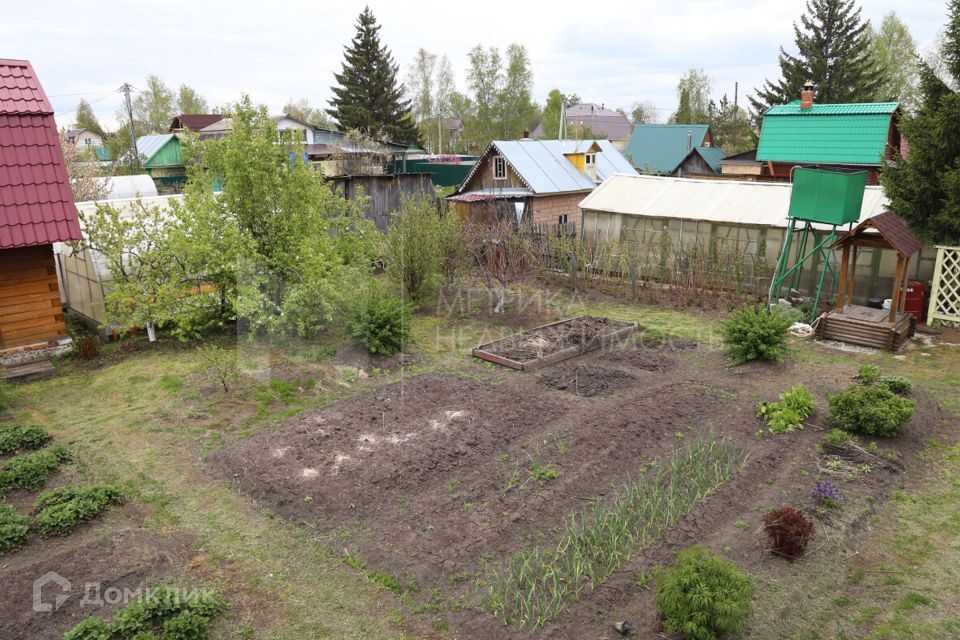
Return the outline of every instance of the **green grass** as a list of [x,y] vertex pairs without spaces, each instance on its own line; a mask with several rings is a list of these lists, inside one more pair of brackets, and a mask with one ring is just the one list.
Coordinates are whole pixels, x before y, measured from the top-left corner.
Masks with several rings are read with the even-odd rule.
[[488,607],[507,624],[516,624],[522,628],[541,626],[561,613],[587,589],[594,589],[623,564],[625,560],[661,536],[668,527],[698,502],[726,481],[744,461],[742,455],[726,442],[705,435],[695,440],[666,459],[655,461],[609,501],[596,501],[592,509],[571,516],[555,547],[530,549],[517,553],[492,570],[489,580]]

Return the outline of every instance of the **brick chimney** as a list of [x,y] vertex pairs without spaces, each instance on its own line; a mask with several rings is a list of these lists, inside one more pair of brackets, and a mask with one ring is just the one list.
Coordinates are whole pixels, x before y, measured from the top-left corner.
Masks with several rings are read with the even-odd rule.
[[801,93],[801,99],[800,108],[804,110],[809,109],[813,106],[814,96],[814,86],[812,82],[808,80],[803,86]]

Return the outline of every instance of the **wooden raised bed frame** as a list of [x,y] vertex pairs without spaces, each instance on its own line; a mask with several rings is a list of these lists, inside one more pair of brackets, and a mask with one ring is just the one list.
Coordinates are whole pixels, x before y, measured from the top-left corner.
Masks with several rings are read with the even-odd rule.
[[585,316],[580,316],[546,324],[484,344],[478,346],[472,349],[472,355],[478,358],[513,369],[524,371],[530,371],[552,365],[568,359],[573,358],[616,342],[632,334],[638,330],[638,324],[634,322],[627,322],[607,319],[610,323],[609,332],[599,336],[588,342],[564,348],[531,360],[521,361],[496,354],[496,345],[512,340],[517,336],[567,324]]

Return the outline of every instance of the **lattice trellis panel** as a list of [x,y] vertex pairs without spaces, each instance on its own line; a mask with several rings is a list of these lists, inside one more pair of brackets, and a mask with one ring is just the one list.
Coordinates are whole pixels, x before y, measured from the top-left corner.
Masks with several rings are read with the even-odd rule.
[[952,246],[937,246],[938,251],[933,278],[933,285],[928,313],[928,322],[938,321],[960,327],[960,247]]

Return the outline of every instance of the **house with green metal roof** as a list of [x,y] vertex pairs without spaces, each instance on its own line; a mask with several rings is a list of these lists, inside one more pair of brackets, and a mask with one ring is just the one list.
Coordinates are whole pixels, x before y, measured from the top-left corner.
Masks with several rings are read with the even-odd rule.
[[154,181],[161,192],[177,191],[186,180],[186,172],[182,156],[181,143],[180,139],[175,133],[151,135],[138,137],[136,146],[142,168]]
[[709,125],[677,124],[640,124],[635,126],[624,153],[626,157],[640,173],[655,175],[682,176],[712,174],[721,172],[719,163],[725,156],[724,152],[715,145]]
[[899,104],[895,102],[878,103],[816,104],[810,99],[806,101],[797,100],[784,105],[773,106],[764,114],[756,159],[766,164],[765,173],[774,178],[789,180],[792,168],[798,166],[817,167],[834,170],[867,170],[869,184],[878,184],[878,174],[883,163],[895,157],[900,150],[901,139],[897,124],[899,116]]

